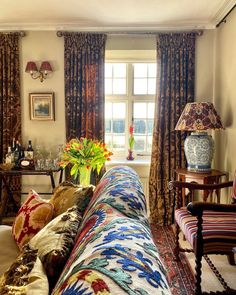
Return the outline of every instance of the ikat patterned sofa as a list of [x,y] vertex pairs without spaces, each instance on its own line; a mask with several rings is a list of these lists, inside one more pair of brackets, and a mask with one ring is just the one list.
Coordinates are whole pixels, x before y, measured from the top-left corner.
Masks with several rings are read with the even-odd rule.
[[[24,294],[37,295],[51,294],[56,295],[70,295],[74,294],[83,295],[120,295],[124,294],[137,295],[164,295],[171,294],[167,280],[167,275],[153,241],[147,217],[147,212],[145,198],[140,181],[135,171],[125,166],[117,166],[106,172],[96,188],[90,201],[82,215],[78,207],[74,206],[55,217],[22,247],[23,251],[14,263],[0,279],[0,295],[11,294],[20,295]],[[27,281],[25,285],[29,286],[34,284],[33,288],[23,286],[20,293],[19,288],[8,287],[17,276],[15,270],[19,274],[20,265],[22,261],[26,262],[23,268],[25,282],[26,280],[26,268],[30,268]],[[39,275],[39,270],[33,272],[32,266],[32,260],[38,265],[42,263],[39,268],[45,275]],[[46,287],[45,276],[49,283],[49,287]],[[57,204],[61,208],[65,201]],[[17,280],[22,285],[22,278]],[[62,249],[57,248],[59,243]],[[67,259],[64,262],[61,256]],[[57,237],[55,242],[55,231]]]

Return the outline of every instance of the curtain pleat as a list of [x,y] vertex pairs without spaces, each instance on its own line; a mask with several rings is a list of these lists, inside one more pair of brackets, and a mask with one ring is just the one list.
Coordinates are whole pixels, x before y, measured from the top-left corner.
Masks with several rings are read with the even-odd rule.
[[69,33],[65,35],[65,100],[66,112],[66,137],[67,141],[76,137],[84,137],[102,140],[104,140],[104,72],[106,35],[102,34],[74,33]]
[[[0,161],[3,162],[7,149],[8,145],[11,145],[13,137],[21,141],[21,117],[20,94],[20,78],[19,55],[19,33],[12,33],[6,34],[0,33],[0,105]],[[16,176],[9,179],[10,189],[13,194],[3,196],[3,193],[8,194],[4,187],[0,198],[6,197],[8,201],[7,212],[7,216],[14,216],[17,212],[20,206],[21,192],[21,177]]]
[[153,223],[161,225],[168,225],[173,223],[174,205],[174,199],[168,188],[168,183],[174,176],[174,169],[186,166],[186,162],[183,147],[186,134],[175,131],[175,126],[179,118],[186,103],[194,101],[195,56],[195,43],[196,33],[177,33],[175,34],[159,34],[157,38],[157,94],[153,136],[149,185],[150,218]]

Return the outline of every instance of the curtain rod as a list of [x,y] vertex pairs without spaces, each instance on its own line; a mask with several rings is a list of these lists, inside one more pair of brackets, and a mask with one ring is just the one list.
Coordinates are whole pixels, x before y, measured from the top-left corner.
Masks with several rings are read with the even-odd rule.
[[0,32],[0,33],[5,34],[15,34],[21,37],[25,37],[26,35],[27,34],[23,31],[16,31],[18,32],[14,31],[8,31],[10,32],[5,31],[4,32]]
[[220,21],[216,26],[217,29],[222,23],[226,23],[226,19],[231,12],[233,11],[236,6],[236,3],[229,11]]
[[156,32],[152,31],[148,32],[149,31],[83,31],[79,32],[75,31],[71,32],[72,31],[57,31],[57,36],[60,37],[64,36],[68,33],[88,33],[99,34],[118,35],[157,35],[161,33],[195,33],[199,36],[202,36],[203,34],[203,30],[194,30],[190,31],[154,31]]

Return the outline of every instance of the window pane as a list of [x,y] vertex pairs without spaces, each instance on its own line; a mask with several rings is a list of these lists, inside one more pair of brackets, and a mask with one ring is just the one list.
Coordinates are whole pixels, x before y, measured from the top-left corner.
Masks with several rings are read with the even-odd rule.
[[148,64],[148,77],[152,77],[155,78],[156,76],[156,64],[155,63],[153,64]]
[[113,118],[119,118],[117,119],[125,118],[126,112],[126,104],[121,102],[122,103],[113,103]]
[[143,77],[147,77],[147,64],[143,63],[138,63],[134,64],[134,76],[135,78],[140,77],[138,78]]
[[112,103],[108,102],[106,103],[105,104],[105,118],[111,118],[112,116]]
[[105,94],[112,94],[112,79],[106,78],[105,81]]
[[145,103],[134,103],[133,108],[134,108],[133,115],[134,119],[137,118],[146,118],[146,112],[147,104]]
[[111,120],[107,119],[105,121],[105,132],[107,133],[111,133]]
[[125,136],[113,136],[113,148],[117,150],[124,149],[125,145]]
[[154,118],[154,113],[155,103],[148,103],[148,118]]
[[134,80],[134,95],[148,94],[147,93],[147,79],[138,78]]
[[108,63],[105,63],[105,76],[106,78],[109,77],[111,78],[112,76],[112,64]]
[[118,63],[120,64],[113,64],[113,74],[116,79],[118,77],[119,78],[123,77],[124,79],[126,76],[126,64]]
[[134,136],[135,141],[134,148],[135,151],[144,151],[145,149],[145,139],[147,139],[143,136]]
[[150,152],[151,152],[152,146],[152,136],[148,136],[147,147],[147,151]]
[[110,135],[105,135],[105,142],[111,149],[112,145],[112,140]]
[[125,120],[114,120],[113,123],[113,133],[124,133],[125,131]]
[[120,79],[117,78],[113,80],[113,94],[118,94],[122,95],[126,94],[126,80],[122,78]]
[[147,132],[148,134],[152,134],[153,129],[153,125],[154,121],[153,119],[148,119],[147,122]]
[[146,124],[145,120],[134,120],[134,133],[137,134],[135,133],[141,134],[145,134],[146,132]]
[[152,78],[148,79],[148,94],[152,94],[154,95],[156,91],[156,80],[155,78]]

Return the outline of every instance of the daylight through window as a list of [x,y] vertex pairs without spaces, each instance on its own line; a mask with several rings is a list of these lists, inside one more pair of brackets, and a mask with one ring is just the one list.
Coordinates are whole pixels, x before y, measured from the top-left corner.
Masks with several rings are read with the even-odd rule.
[[146,155],[150,154],[152,143],[152,135],[154,119],[154,111],[155,105],[154,101],[156,89],[156,63],[143,63],[105,63],[105,70],[105,141],[110,146],[113,151],[115,156],[124,155],[128,149],[129,127],[132,123],[134,126],[134,135],[135,141],[134,150],[138,153]]

